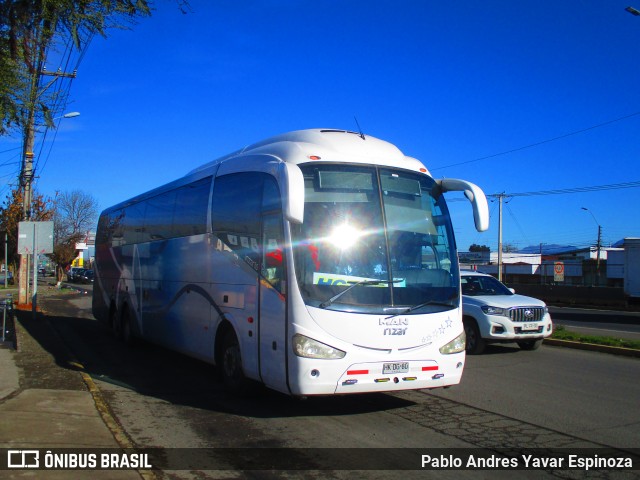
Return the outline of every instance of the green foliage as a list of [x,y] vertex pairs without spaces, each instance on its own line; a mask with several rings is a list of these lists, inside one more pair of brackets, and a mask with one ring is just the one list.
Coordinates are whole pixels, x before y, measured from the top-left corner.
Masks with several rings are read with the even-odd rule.
[[554,331],[551,337],[555,339],[602,345],[634,349],[640,350],[640,341],[621,339],[613,337],[606,337],[580,334],[575,332],[568,331],[565,327],[561,325],[554,326]]
[[11,127],[19,122],[18,104],[15,100],[15,93],[25,88],[18,73],[18,69],[14,60],[10,57],[8,43],[4,38],[0,37],[0,135],[6,134]]

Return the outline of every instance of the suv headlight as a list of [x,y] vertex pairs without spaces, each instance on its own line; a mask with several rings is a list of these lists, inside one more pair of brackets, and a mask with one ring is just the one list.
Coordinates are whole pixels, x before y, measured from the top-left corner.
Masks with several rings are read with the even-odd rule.
[[481,307],[481,310],[486,314],[491,315],[508,316],[507,311],[507,309],[491,306],[486,305]]
[[301,357],[319,359],[342,359],[347,353],[300,334],[295,334],[293,338],[293,349],[295,354]]
[[446,344],[439,349],[440,353],[444,355],[449,354],[459,353],[464,351],[466,346],[466,336],[463,331],[458,337]]

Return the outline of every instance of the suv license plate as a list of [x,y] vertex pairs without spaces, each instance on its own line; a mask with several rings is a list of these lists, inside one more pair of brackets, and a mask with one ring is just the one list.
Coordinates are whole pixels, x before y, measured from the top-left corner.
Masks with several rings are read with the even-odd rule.
[[409,362],[400,362],[396,363],[383,363],[383,374],[407,373],[409,370]]
[[523,331],[527,331],[538,330],[539,325],[536,323],[526,323],[522,324],[521,328]]

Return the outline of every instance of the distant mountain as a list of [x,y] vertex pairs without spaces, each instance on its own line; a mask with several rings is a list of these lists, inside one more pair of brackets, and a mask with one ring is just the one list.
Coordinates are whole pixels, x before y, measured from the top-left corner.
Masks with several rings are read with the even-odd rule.
[[572,252],[578,250],[583,250],[584,248],[580,248],[575,246],[569,245],[543,244],[542,246],[538,245],[529,246],[519,250],[517,253],[540,254],[541,250],[544,255],[550,255],[567,253]]
[[[589,247],[579,247],[571,245],[545,244],[542,244],[542,252],[546,255],[552,255],[568,253],[581,250],[585,250]],[[532,254],[540,254],[541,245],[532,245],[519,250],[515,253]],[[603,245],[603,247],[622,248],[624,247],[624,239],[622,239],[610,245]],[[591,246],[595,249],[595,245]]]

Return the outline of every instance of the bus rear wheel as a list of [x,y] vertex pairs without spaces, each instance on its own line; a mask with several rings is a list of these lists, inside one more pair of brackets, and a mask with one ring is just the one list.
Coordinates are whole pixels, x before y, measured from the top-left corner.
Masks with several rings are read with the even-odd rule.
[[130,346],[134,344],[134,337],[132,332],[132,328],[130,316],[128,309],[124,309],[121,316],[120,323],[120,338],[125,344]]
[[122,330],[121,319],[118,310],[112,309],[110,316],[110,324],[112,332],[115,338],[119,340],[122,334]]

